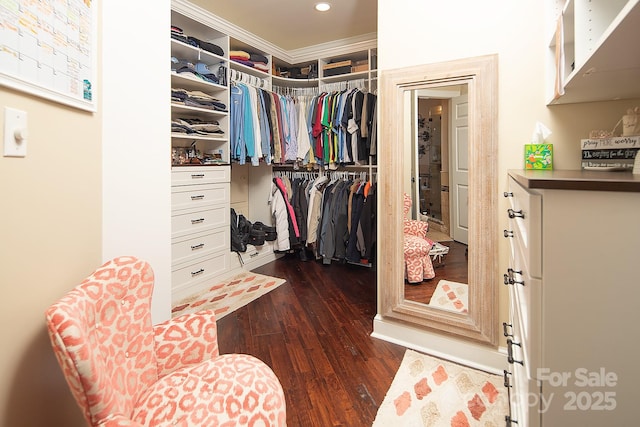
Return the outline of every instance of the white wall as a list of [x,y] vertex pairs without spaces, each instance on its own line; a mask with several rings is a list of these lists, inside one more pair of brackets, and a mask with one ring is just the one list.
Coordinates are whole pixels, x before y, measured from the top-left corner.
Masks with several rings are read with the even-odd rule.
[[153,297],[152,316],[155,323],[169,318],[171,305],[170,142],[170,110],[169,106],[170,84],[169,62],[170,56],[170,0],[139,0],[135,1],[112,0],[102,2],[103,36],[102,91],[103,111],[102,153],[103,175],[103,261],[121,255],[135,255],[150,262],[155,272],[156,283]]
[[[547,107],[545,99],[545,57],[551,34],[545,18],[551,11],[545,9],[545,4],[555,2],[539,0],[487,0],[480,2],[472,0],[453,0],[436,2],[419,0],[378,0],[378,62],[380,71],[415,65],[497,53],[499,57],[499,119],[498,188],[501,193],[506,186],[507,169],[521,169],[523,165],[523,145],[529,142],[535,123],[539,120],[553,130],[550,140],[554,145],[554,168],[559,169],[578,169],[580,165],[580,138],[586,138],[591,129],[611,129],[628,108],[639,104],[637,100],[566,105]],[[507,288],[497,283],[500,288],[500,322],[507,320]],[[500,271],[506,271],[508,262],[507,242],[500,238]],[[500,214],[498,234],[506,226],[506,215]],[[508,206],[501,196],[499,200],[499,212],[505,212]],[[420,339],[412,330],[410,335],[418,341],[427,342],[427,333]]]

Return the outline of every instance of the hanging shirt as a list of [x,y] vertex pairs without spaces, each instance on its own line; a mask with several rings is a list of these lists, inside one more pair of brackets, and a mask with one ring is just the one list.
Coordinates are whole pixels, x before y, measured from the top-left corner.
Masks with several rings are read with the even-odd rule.
[[266,164],[270,165],[272,160],[271,150],[272,138],[270,130],[270,123],[265,102],[264,90],[258,90],[259,116],[261,148],[261,154],[265,160]]
[[259,113],[257,91],[256,87],[247,86],[247,90],[249,98],[249,107],[248,112],[251,116],[251,120],[253,128],[253,139],[247,141],[247,145],[251,144],[251,147],[247,146],[247,150],[248,154],[251,158],[252,165],[257,166],[259,165],[259,160],[262,156],[261,138],[259,118]]
[[230,127],[230,155],[232,160],[236,160],[244,164],[244,159],[246,156],[246,150],[243,143],[243,127],[244,123],[242,116],[244,109],[244,100],[242,88],[238,85],[233,85],[230,90],[230,97],[232,106],[231,110]]
[[308,163],[310,147],[311,148],[309,136],[306,111],[308,107],[308,97],[299,97],[296,105],[295,105],[298,117],[297,125],[297,139],[298,147],[296,157],[304,163]]

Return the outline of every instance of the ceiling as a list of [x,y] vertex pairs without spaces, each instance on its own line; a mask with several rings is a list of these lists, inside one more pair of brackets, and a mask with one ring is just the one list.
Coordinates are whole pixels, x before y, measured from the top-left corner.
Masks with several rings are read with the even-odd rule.
[[327,12],[318,12],[313,8],[319,0],[189,0],[194,4],[206,9],[215,15],[244,29],[284,50],[288,51],[343,39],[347,39],[377,32],[377,0],[327,0],[333,7]]

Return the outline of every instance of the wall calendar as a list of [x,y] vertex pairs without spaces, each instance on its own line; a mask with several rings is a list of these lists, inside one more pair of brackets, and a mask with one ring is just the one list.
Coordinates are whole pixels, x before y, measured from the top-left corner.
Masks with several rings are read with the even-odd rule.
[[88,111],[96,112],[97,44],[97,0],[0,0],[0,85],[5,86]]

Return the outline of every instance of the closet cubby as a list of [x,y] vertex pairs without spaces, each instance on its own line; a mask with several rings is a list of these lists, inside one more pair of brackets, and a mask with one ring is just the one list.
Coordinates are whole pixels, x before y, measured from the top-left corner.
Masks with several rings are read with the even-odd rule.
[[[555,1],[551,8],[554,12],[548,27],[550,31],[547,59],[547,99],[549,105],[557,104],[628,99],[640,97],[640,57],[633,49],[629,50],[630,41],[640,39],[640,0],[567,0],[560,9],[558,5],[560,1]],[[565,93],[558,95],[555,89],[558,76]],[[561,46],[562,58],[555,50]]]
[[274,86],[289,87],[295,87],[293,88],[304,87],[317,88],[319,83],[318,74],[318,61],[316,60],[303,62],[292,64],[280,59],[273,57],[273,73],[272,77]]
[[353,52],[339,56],[335,56],[328,58],[322,58],[319,60],[320,78],[326,82],[340,81],[345,79],[362,78],[368,78],[368,73],[370,69],[370,60],[369,49],[363,51]]
[[[215,159],[215,164],[229,164],[228,135],[229,126],[228,113],[229,98],[228,83],[228,73],[229,61],[225,56],[229,49],[229,37],[221,32],[172,10],[171,15],[171,25],[180,29],[185,40],[177,40],[171,37],[171,67],[182,68],[183,63],[191,63],[195,67],[202,64],[219,79],[217,83],[196,78],[190,73],[171,72],[171,90],[184,90],[190,93],[201,93],[211,96],[226,106],[223,111],[200,107],[172,99],[171,104],[171,122],[182,120],[217,124],[222,132],[209,134],[177,132],[172,127],[171,138],[172,143],[171,164],[175,167],[195,165],[190,160],[195,153],[200,153],[200,158],[205,156],[210,159]],[[222,55],[199,47],[198,41],[212,44],[221,50]],[[192,43],[189,37],[197,40]]]
[[[230,37],[230,59],[231,69],[236,70],[248,75],[256,77],[265,81],[268,88],[270,85],[270,79],[272,64],[271,55],[257,48],[239,40]],[[245,64],[234,59],[231,54],[235,52],[243,52],[250,55]],[[266,61],[255,60],[255,56],[263,57]]]

